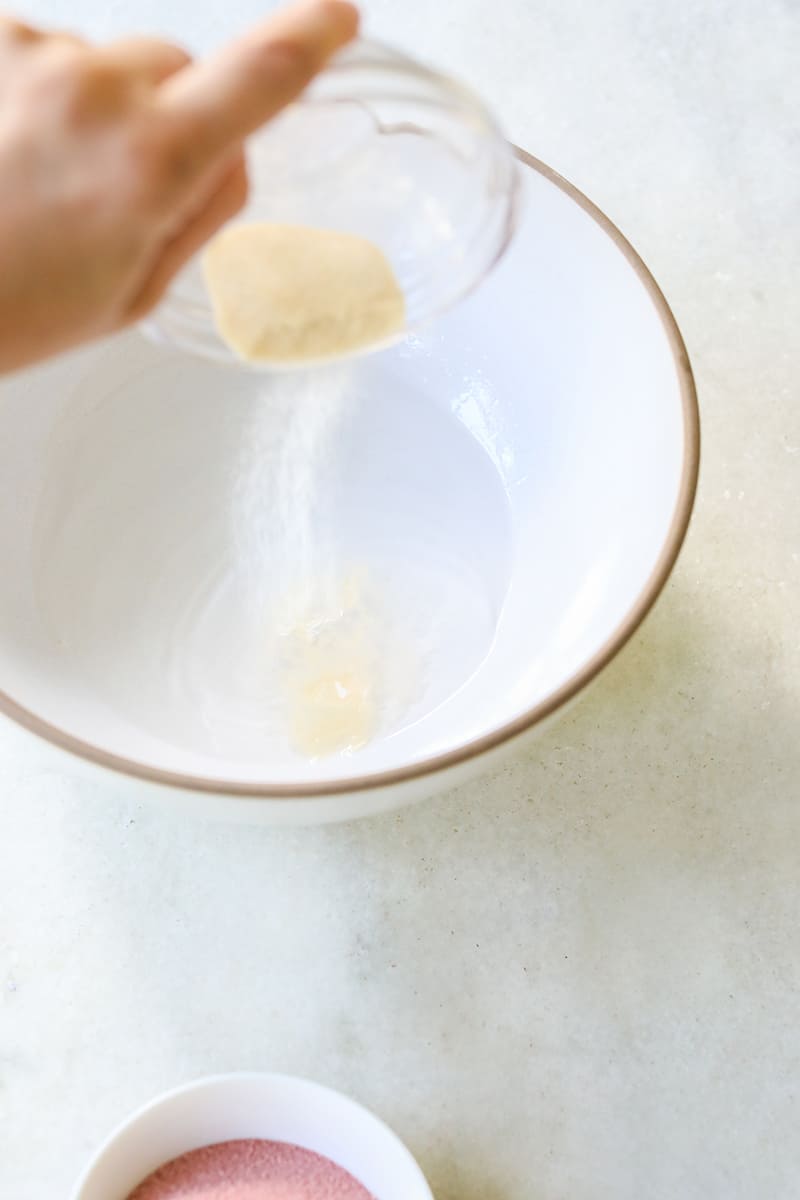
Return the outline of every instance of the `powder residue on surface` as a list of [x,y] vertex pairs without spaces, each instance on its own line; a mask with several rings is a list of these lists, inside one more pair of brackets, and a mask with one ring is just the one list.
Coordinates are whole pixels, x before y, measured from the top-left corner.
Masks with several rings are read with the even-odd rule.
[[258,222],[231,225],[213,239],[203,257],[204,273],[218,332],[233,350],[248,362],[292,363],[329,359],[379,343],[405,326],[405,300],[391,266],[379,247],[365,238],[345,232],[300,226]]
[[379,718],[380,644],[375,618],[354,576],[336,590],[327,587],[328,606],[323,608],[296,607],[292,624],[281,630],[283,687],[288,701],[289,737],[295,749],[311,759],[356,750],[367,744],[375,734]]
[[136,1187],[127,1200],[375,1200],[371,1193],[348,1172],[324,1156],[288,1143],[257,1139],[245,1139],[220,1143],[189,1152],[165,1164]]

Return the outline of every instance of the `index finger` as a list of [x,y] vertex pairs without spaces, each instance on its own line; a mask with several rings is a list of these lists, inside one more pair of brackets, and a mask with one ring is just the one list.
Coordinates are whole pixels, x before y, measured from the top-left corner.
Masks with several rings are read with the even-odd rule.
[[281,11],[210,58],[186,67],[162,85],[158,93],[158,108],[175,119],[175,134],[191,141],[192,155],[202,167],[248,136],[299,95],[333,53],[355,37],[358,27],[358,11],[346,0],[305,0]]

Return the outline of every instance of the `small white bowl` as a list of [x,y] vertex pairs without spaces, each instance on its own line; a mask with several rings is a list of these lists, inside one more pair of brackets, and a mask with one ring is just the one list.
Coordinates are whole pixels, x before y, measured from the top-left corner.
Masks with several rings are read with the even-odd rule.
[[[380,248],[390,263],[405,297],[406,328],[370,348],[375,350],[400,341],[406,332],[441,315],[481,282],[506,249],[514,227],[519,178],[513,152],[481,100],[460,84],[381,43],[361,39],[338,54],[297,102],[247,141],[249,199],[236,223],[264,221],[320,228],[364,236]],[[238,365],[241,361],[218,333],[199,257],[178,276],[163,303],[142,325],[148,336],[208,360]],[[298,364],[250,364],[249,368],[285,370]]]
[[323,1155],[346,1170],[378,1200],[434,1200],[417,1162],[397,1137],[383,1122],[348,1097],[314,1082],[284,1075],[264,1073],[234,1073],[204,1078],[160,1096],[129,1117],[100,1148],[73,1189],[71,1200],[126,1200],[134,1188],[160,1166],[192,1150],[229,1140],[260,1139],[286,1142]]

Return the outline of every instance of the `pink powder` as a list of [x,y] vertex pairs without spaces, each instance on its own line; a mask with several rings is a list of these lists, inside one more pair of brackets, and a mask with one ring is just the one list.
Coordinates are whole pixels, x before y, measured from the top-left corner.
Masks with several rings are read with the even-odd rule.
[[354,1177],[326,1157],[287,1143],[266,1140],[248,1139],[220,1143],[189,1152],[163,1165],[136,1187],[127,1200],[376,1200]]

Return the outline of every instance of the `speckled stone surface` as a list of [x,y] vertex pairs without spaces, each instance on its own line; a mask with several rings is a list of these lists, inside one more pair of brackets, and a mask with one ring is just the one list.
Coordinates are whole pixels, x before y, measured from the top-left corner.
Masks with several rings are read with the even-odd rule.
[[[159,1090],[208,1071],[261,1067],[306,1074],[343,1089],[377,1110],[411,1144],[440,1200],[790,1200],[800,1195],[800,503],[798,74],[800,15],[788,1],[555,1],[367,2],[371,31],[452,68],[492,98],[514,139],[575,181],[624,229],[656,274],[679,317],[696,370],[704,421],[704,461],[696,518],[674,579],[646,626],[573,712],[501,772],[414,810],[349,826],[284,832],[179,823],[122,802],[111,787],[75,782],[31,766],[15,729],[0,728],[0,1196],[21,1200],[64,1198],[89,1152],[115,1122]],[[261,11],[256,0],[209,6],[182,0],[31,0],[26,15],[110,36],[136,26],[211,44]]]

